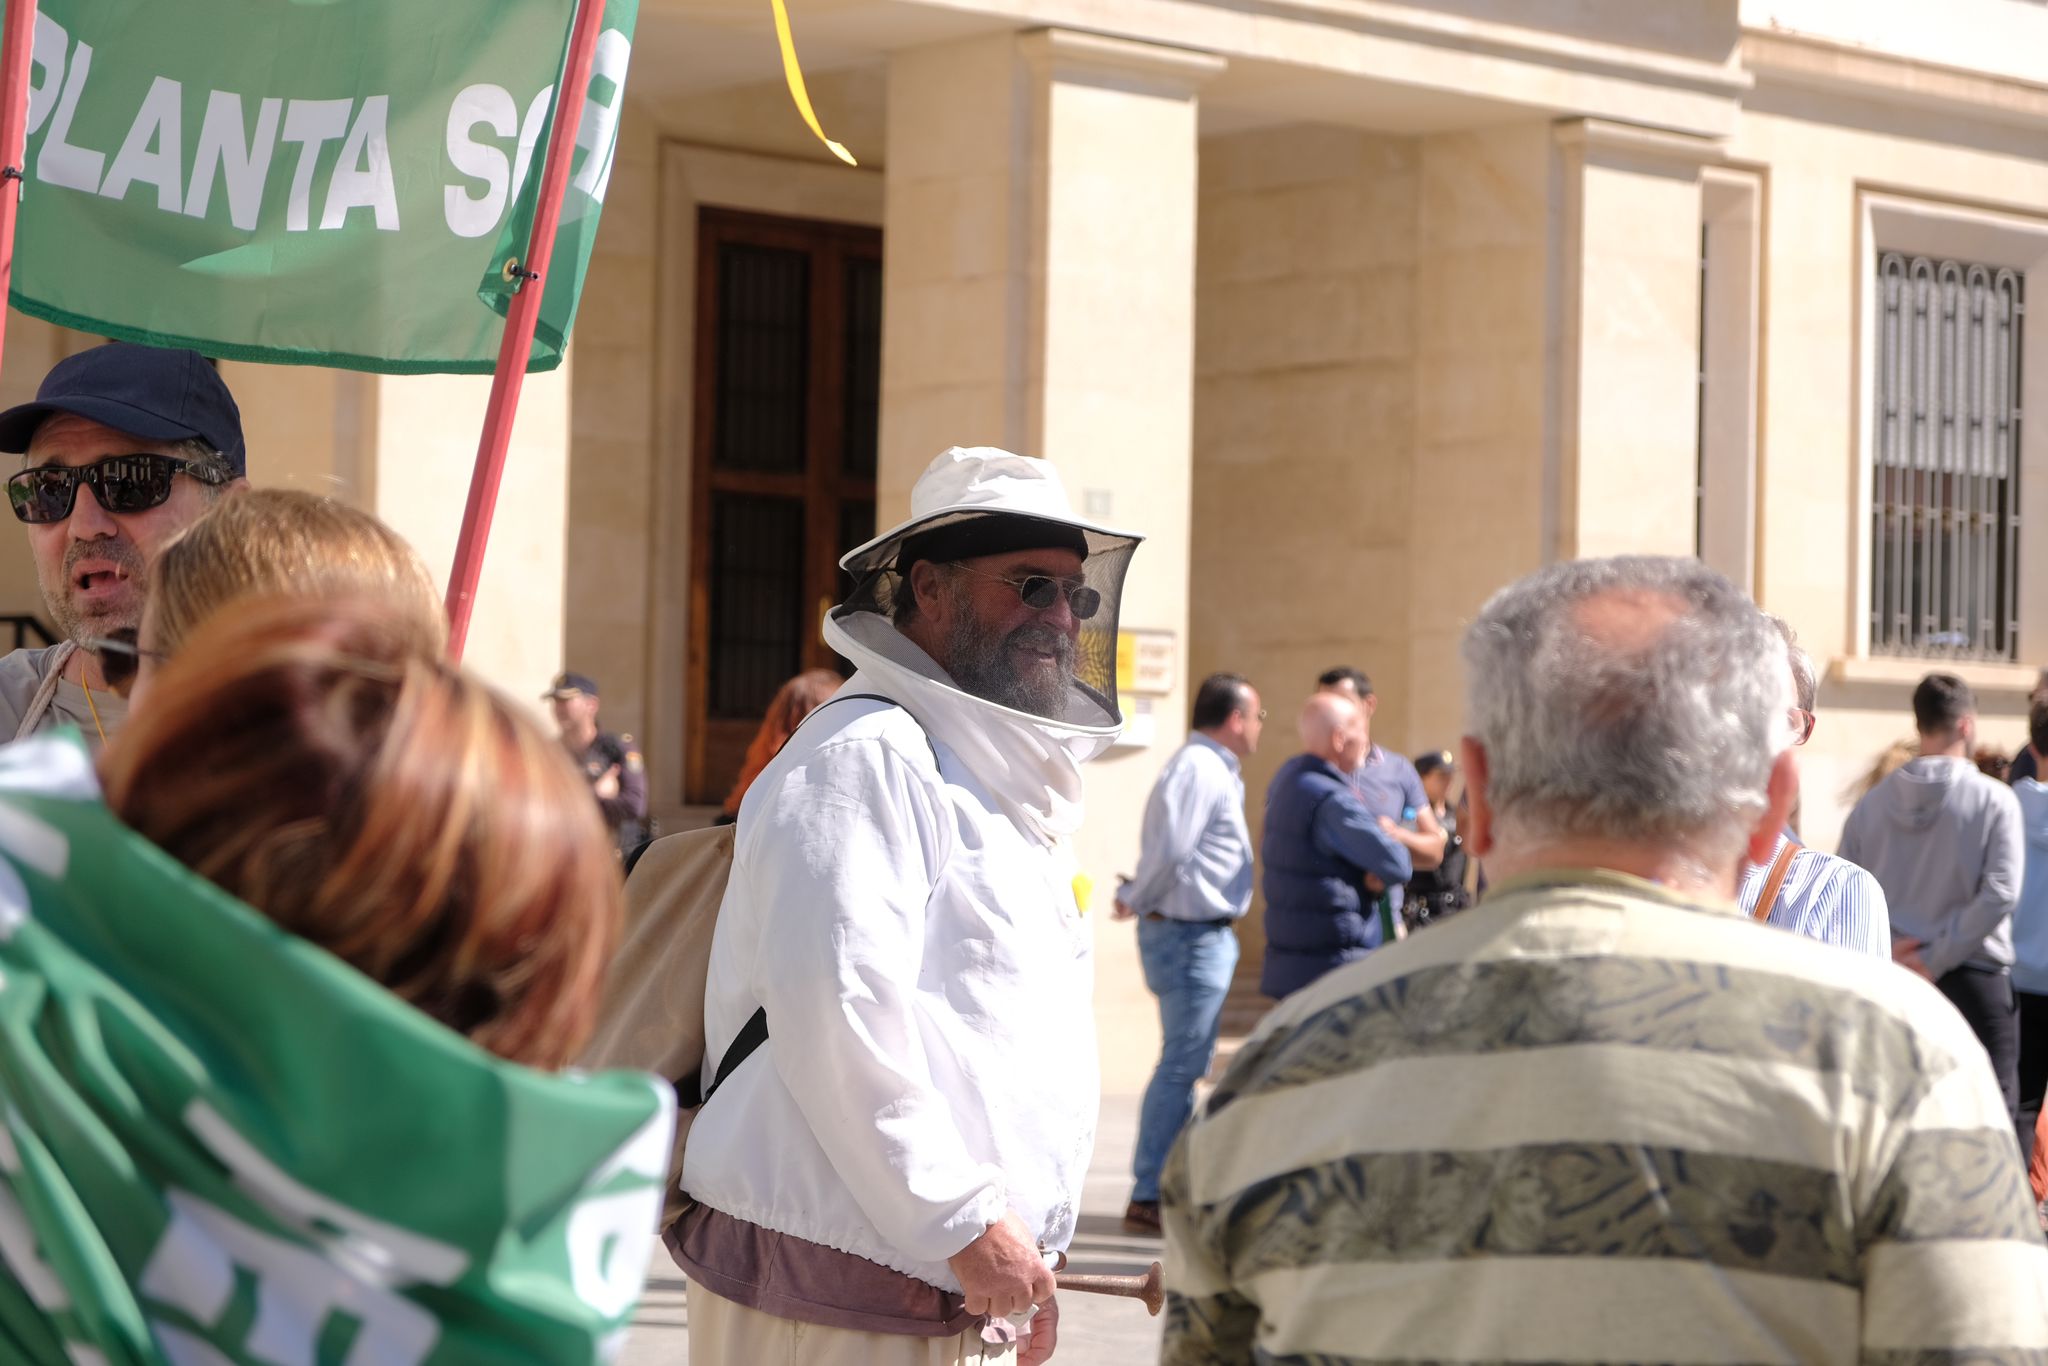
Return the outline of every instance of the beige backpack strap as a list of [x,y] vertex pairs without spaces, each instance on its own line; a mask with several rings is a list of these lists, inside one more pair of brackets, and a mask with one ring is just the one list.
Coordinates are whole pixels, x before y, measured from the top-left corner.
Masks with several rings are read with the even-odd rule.
[[1766,921],[1775,908],[1794,856],[1802,847],[1798,841],[1787,839],[1770,866],[1753,918],[1760,923]]
[[66,667],[79,647],[75,641],[68,639],[51,648],[44,662],[45,673],[37,690],[23,713],[17,730],[13,738],[17,740],[25,738],[37,730],[51,706]]

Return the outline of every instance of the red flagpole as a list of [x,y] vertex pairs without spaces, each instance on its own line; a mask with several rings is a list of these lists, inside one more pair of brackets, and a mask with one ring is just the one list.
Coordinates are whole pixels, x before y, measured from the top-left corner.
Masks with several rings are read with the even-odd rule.
[[[604,0],[578,0],[565,71],[556,92],[553,122],[534,221],[525,257],[517,264],[529,274],[511,297],[475,466],[447,592],[450,659],[461,660],[519,398],[544,293],[544,286],[603,16]],[[8,0],[11,41],[14,0]]]
[[[5,0],[4,36],[0,36],[0,165],[25,174],[25,147],[33,38],[37,9],[36,0]],[[6,300],[10,297],[15,235],[22,185],[18,178],[12,183],[0,183],[0,359],[4,359]]]

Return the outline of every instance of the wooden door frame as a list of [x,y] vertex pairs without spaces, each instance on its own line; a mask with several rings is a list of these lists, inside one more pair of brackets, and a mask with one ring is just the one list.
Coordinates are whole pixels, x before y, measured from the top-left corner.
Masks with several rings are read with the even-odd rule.
[[[834,440],[842,437],[844,421],[845,296],[843,268],[836,287],[823,287],[830,266],[861,257],[882,261],[882,233],[878,227],[699,205],[695,238],[695,294],[688,575],[688,637],[684,677],[684,798],[706,797],[711,623],[712,511],[716,492],[748,493],[803,498],[805,558],[802,593],[807,618],[821,592],[829,598],[836,583],[836,551],[817,564],[818,547],[837,544],[839,506],[849,498],[875,499],[875,477],[850,478],[832,464]],[[797,475],[716,470],[713,450],[719,346],[718,248],[733,241],[807,252],[813,262],[809,303],[810,352],[807,358],[805,469]],[[804,638],[799,669],[830,659],[820,640]],[[822,338],[836,364],[815,364]]]

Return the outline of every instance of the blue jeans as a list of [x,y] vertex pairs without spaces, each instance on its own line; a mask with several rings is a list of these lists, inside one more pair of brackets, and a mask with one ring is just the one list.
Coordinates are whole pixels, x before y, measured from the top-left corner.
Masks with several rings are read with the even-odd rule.
[[1207,1073],[1218,1037],[1221,1011],[1239,956],[1239,943],[1230,925],[1200,925],[1170,920],[1140,919],[1137,926],[1138,943],[1147,987],[1159,998],[1163,1039],[1161,1060],[1143,1098],[1134,1161],[1134,1201],[1158,1201],[1160,1173],[1173,1143],[1192,1113],[1194,1085]]

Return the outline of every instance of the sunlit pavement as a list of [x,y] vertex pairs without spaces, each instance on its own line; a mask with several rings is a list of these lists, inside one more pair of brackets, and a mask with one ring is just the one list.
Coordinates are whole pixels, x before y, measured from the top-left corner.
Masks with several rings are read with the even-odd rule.
[[[1157,1239],[1128,1236],[1121,1230],[1121,1215],[1129,1194],[1129,1162],[1136,1130],[1137,1097],[1105,1098],[1093,1163],[1087,1180],[1078,1234],[1070,1253],[1071,1271],[1100,1273],[1140,1273],[1160,1255]],[[1080,1294],[1062,1295],[1062,1332],[1055,1362],[1074,1366],[1116,1366],[1157,1360],[1160,1324],[1135,1300]],[[676,1366],[687,1361],[687,1297],[684,1279],[658,1244],[653,1250],[647,1291],[619,1366]]]

